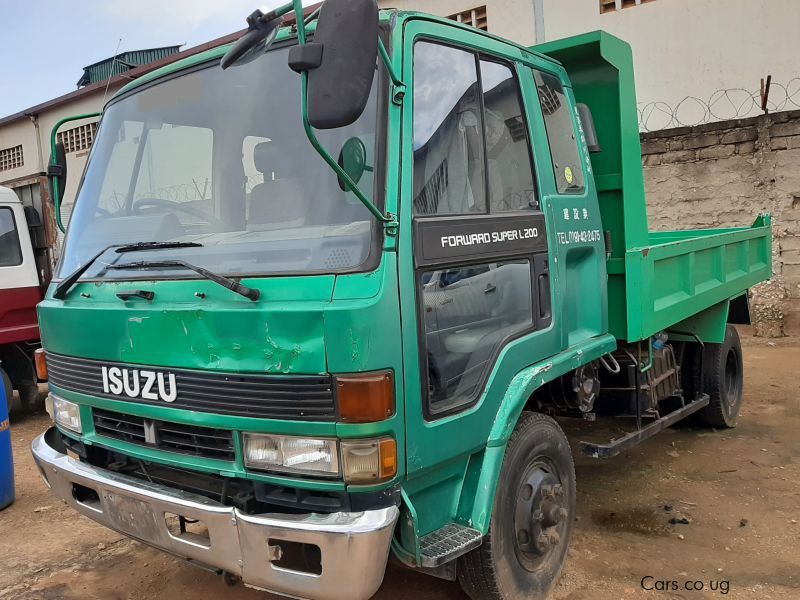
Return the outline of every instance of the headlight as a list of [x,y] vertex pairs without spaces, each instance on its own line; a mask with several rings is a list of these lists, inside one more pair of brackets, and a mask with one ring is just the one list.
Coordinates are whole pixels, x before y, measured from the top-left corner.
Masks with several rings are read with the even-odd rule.
[[266,434],[244,433],[244,461],[246,467],[262,470],[321,476],[336,476],[340,475],[338,450],[336,440],[297,437]]
[[53,401],[54,419],[57,424],[76,433],[82,433],[82,426],[80,414],[80,409],[79,405],[54,395],[52,395]]

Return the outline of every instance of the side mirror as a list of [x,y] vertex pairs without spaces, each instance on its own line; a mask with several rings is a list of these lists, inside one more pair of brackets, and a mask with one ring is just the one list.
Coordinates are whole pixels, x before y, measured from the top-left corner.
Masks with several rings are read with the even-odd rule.
[[248,30],[226,53],[220,61],[220,65],[223,70],[236,63],[246,63],[253,59],[267,50],[273,42],[284,19],[273,11],[264,14],[261,10],[257,10],[247,17]]
[[377,2],[373,0],[326,0],[321,7],[313,42],[292,48],[289,57],[289,65],[294,71],[307,71],[308,83],[308,120],[313,127],[319,129],[332,129],[350,125],[360,117],[366,107],[374,77],[378,53],[379,18]]
[[597,153],[602,151],[598,138],[592,114],[590,108],[584,103],[577,103],[578,114],[583,128],[588,149],[590,153]]
[[[338,164],[350,177],[354,183],[358,184],[365,172],[374,170],[366,164],[367,158],[367,151],[364,143],[359,137],[350,137],[343,145],[338,158]],[[339,186],[343,191],[348,191],[348,187],[340,175],[337,177]]]
[[55,153],[51,155],[47,173],[49,184],[50,197],[54,201],[56,212],[60,212],[60,204],[63,200],[67,177],[67,164],[65,148],[62,142],[55,143]]
[[28,228],[38,228],[42,226],[42,221],[38,211],[37,211],[35,207],[26,205],[24,208],[24,214]]
[[24,208],[24,214],[31,239],[31,242],[35,250],[46,248],[47,246],[43,229],[43,223],[39,211],[33,206],[26,205]]

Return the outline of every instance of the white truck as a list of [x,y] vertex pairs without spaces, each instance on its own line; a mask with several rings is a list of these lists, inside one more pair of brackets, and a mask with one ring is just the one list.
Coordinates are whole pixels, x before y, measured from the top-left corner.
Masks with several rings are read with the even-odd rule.
[[[5,389],[10,411],[14,412],[31,407],[39,398],[37,380],[34,362],[34,352],[40,346],[36,307],[47,284],[43,279],[47,269],[40,268],[37,262],[35,243],[43,228],[41,218],[36,208],[24,205],[13,191],[0,186],[0,380]],[[14,388],[18,393],[18,397],[13,395]]]

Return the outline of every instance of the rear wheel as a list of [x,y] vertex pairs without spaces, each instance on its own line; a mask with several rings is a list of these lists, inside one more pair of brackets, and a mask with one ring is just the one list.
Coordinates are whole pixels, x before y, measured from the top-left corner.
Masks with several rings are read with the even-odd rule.
[[474,600],[546,599],[557,579],[566,557],[572,533],[576,506],[574,465],[568,441],[558,424],[550,417],[536,413],[524,413],[509,441],[497,488],[490,528],[481,546],[459,559],[458,576],[462,588]]
[[725,338],[722,344],[707,344],[703,353],[703,391],[710,395],[710,404],[698,414],[703,422],[714,427],[725,428],[732,428],[736,426],[743,398],[743,364],[741,344],[738,333],[733,326],[727,325]]

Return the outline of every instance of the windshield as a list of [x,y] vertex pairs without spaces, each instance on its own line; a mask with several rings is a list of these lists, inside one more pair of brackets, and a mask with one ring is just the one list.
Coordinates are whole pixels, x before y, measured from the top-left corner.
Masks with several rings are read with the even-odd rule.
[[[166,80],[122,98],[106,109],[71,217],[58,277],[64,277],[109,245],[142,242],[193,242],[202,246],[153,250],[132,257],[112,252],[104,253],[83,277],[92,278],[186,277],[194,275],[178,269],[113,270],[106,267],[132,260],[183,260],[217,273],[235,276],[296,272],[333,272],[356,269],[369,257],[374,217],[352,193],[343,191],[334,173],[315,151],[304,133],[300,107],[300,76],[288,68],[288,47],[273,50],[255,60],[224,71],[217,64]],[[375,167],[377,95],[374,83],[371,99],[359,120],[349,127],[317,132],[321,142],[335,158],[348,138],[359,137],[367,150],[367,167]],[[367,169],[358,186],[370,197],[375,195],[374,169]]]

